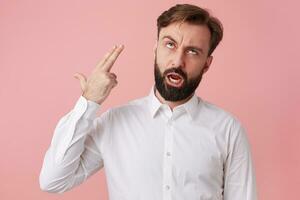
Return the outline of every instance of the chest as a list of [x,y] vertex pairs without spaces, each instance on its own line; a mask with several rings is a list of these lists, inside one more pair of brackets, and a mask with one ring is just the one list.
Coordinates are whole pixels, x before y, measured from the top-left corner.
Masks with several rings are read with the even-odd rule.
[[141,121],[139,118],[135,120],[126,121],[115,126],[112,131],[113,134],[107,147],[109,153],[108,157],[112,164],[117,164],[121,170],[133,170],[135,173],[159,175],[163,174],[166,168],[176,174],[177,177],[182,177],[182,179],[192,178],[213,177],[222,177],[223,169],[223,165],[225,157],[225,143],[219,133],[214,132],[204,125],[193,123],[186,121],[179,122],[174,121],[154,120]]

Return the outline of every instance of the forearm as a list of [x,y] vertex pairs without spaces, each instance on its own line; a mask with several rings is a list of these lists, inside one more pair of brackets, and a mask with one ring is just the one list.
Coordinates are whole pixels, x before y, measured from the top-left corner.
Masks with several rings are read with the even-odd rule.
[[[94,124],[93,123],[95,118],[96,108],[88,108],[87,101],[81,97],[76,104],[74,109],[62,118],[57,125],[55,129],[53,138],[50,146],[46,153],[40,175],[40,186],[42,190],[50,192],[63,192],[71,188],[85,180],[89,174],[100,168],[102,164],[100,152],[97,151],[97,147],[89,134],[94,131]],[[84,148],[87,144],[90,148]],[[95,150],[90,151],[91,149]]]

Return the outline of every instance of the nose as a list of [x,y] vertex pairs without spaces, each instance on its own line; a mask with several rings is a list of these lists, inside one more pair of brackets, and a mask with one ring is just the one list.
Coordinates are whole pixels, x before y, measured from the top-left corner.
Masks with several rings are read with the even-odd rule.
[[178,51],[174,53],[171,61],[171,67],[176,67],[174,68],[180,67],[184,68],[185,67],[184,64],[185,66],[184,59],[184,55],[182,51]]

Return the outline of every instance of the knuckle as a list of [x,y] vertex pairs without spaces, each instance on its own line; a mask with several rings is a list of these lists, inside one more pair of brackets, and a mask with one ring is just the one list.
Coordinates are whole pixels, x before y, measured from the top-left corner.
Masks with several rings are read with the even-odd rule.
[[110,83],[114,83],[115,81],[115,79],[111,78],[110,81]]
[[105,81],[106,84],[108,84],[112,81],[108,78],[106,78]]

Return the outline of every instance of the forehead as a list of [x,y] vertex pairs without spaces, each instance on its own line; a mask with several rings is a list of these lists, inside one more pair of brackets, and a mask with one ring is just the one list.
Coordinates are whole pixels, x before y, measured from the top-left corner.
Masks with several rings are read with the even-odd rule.
[[183,23],[173,23],[168,26],[161,29],[159,35],[159,40],[162,40],[165,36],[169,36],[173,38],[177,43],[187,45],[196,45],[202,47],[209,47],[210,37],[210,33],[209,28],[205,25],[198,25],[190,24],[185,22]]

